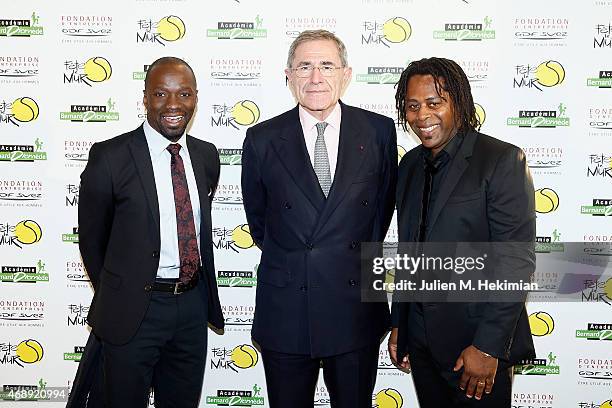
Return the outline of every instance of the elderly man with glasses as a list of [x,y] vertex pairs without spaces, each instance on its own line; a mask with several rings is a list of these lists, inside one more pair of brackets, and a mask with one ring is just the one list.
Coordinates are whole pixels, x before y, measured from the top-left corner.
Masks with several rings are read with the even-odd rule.
[[380,241],[384,239],[393,214],[397,166],[396,127],[392,119],[342,103],[339,99],[349,83],[352,73],[344,44],[331,31],[315,30],[302,32],[290,46],[285,74],[297,104],[296,108],[248,129],[243,148],[242,189],[245,209],[251,233],[262,254],[259,266],[255,315],[252,336],[261,347],[270,407],[312,407],[320,366],[333,407],[348,408],[371,407],[376,375],[380,341],[390,327],[389,310],[383,294],[382,302],[368,303],[361,301],[361,290],[366,284],[360,273],[360,248],[362,242]]

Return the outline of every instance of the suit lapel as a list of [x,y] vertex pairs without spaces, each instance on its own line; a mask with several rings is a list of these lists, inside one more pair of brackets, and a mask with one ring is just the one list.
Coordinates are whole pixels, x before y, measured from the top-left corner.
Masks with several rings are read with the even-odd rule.
[[143,128],[142,125],[134,131],[134,136],[129,145],[140,180],[143,187],[150,211],[159,232],[160,219],[158,199],[151,159]]
[[342,200],[350,187],[353,181],[359,174],[360,169],[367,157],[370,147],[367,136],[374,132],[369,123],[353,112],[340,102],[342,111],[342,115],[340,128],[338,153],[336,169],[332,185],[323,212],[320,217],[315,230],[315,235],[322,226],[323,226]]
[[459,150],[451,162],[445,178],[442,182],[433,210],[432,210],[429,224],[431,231],[438,217],[456,186],[469,164],[468,158],[471,157],[475,141],[476,141],[476,134],[473,132],[467,132]]
[[310,162],[299,117],[298,109],[296,106],[291,112],[290,118],[287,122],[287,126],[281,130],[280,137],[276,138],[272,142],[280,160],[296,184],[316,209],[321,212],[326,201],[312,166]]

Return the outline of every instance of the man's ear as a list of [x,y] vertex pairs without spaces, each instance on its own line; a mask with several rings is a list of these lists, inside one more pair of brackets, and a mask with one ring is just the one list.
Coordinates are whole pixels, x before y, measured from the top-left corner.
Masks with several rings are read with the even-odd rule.
[[291,70],[292,69],[286,68],[284,71],[286,80],[286,84],[288,84],[290,82]]

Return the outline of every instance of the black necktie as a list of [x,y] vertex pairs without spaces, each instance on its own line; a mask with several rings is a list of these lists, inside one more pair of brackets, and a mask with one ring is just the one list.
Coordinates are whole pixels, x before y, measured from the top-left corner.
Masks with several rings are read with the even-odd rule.
[[438,170],[440,166],[440,160],[435,160],[433,161],[425,158],[424,167],[424,182],[421,209],[421,215],[419,224],[418,237],[417,241],[421,242],[425,241],[427,228],[429,204],[433,181],[433,176]]

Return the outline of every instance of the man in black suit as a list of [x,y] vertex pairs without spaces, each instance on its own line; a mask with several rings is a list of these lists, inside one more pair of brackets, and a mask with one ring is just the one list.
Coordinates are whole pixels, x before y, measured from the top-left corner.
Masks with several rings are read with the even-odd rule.
[[371,407],[380,341],[390,326],[388,305],[384,302],[367,304],[361,301],[360,242],[383,241],[393,213],[397,163],[397,148],[394,122],[389,118],[340,103],[339,98],[352,77],[344,45],[333,33],[323,30],[303,31],[291,44],[285,73],[298,107],[248,129],[243,148],[242,188],[245,210],[253,239],[261,250],[252,336],[261,348],[271,408],[312,407],[318,374],[321,365],[333,407]]
[[93,333],[101,340],[103,364],[103,393],[106,407],[146,407],[149,391],[153,386],[157,407],[195,407],[198,403],[202,385],[207,342],[207,321],[220,329],[224,326],[216,286],[211,236],[210,204],[218,181],[220,165],[216,148],[212,144],[193,138],[185,133],[197,103],[197,89],[195,75],[187,63],[177,58],[165,57],[154,62],[147,71],[143,101],[147,111],[147,121],[133,131],[93,145],[90,150],[88,164],[81,176],[79,211],[80,248],[82,257],[95,291],[88,318]]
[[[523,270],[533,271],[535,259],[533,244],[535,237],[534,192],[524,153],[517,147],[477,132],[479,125],[467,76],[455,62],[444,58],[430,58],[412,62],[404,71],[398,84],[396,99],[399,119],[407,131],[407,123],[423,143],[404,155],[399,168],[397,198],[399,242],[505,242],[522,243],[519,257],[494,259],[498,266],[510,261]],[[406,369],[411,368],[419,401],[422,407],[511,407],[512,364],[535,355],[524,302],[476,302],[450,303],[425,301],[409,303],[394,302],[392,314],[393,328],[389,343],[389,349],[393,362]]]

